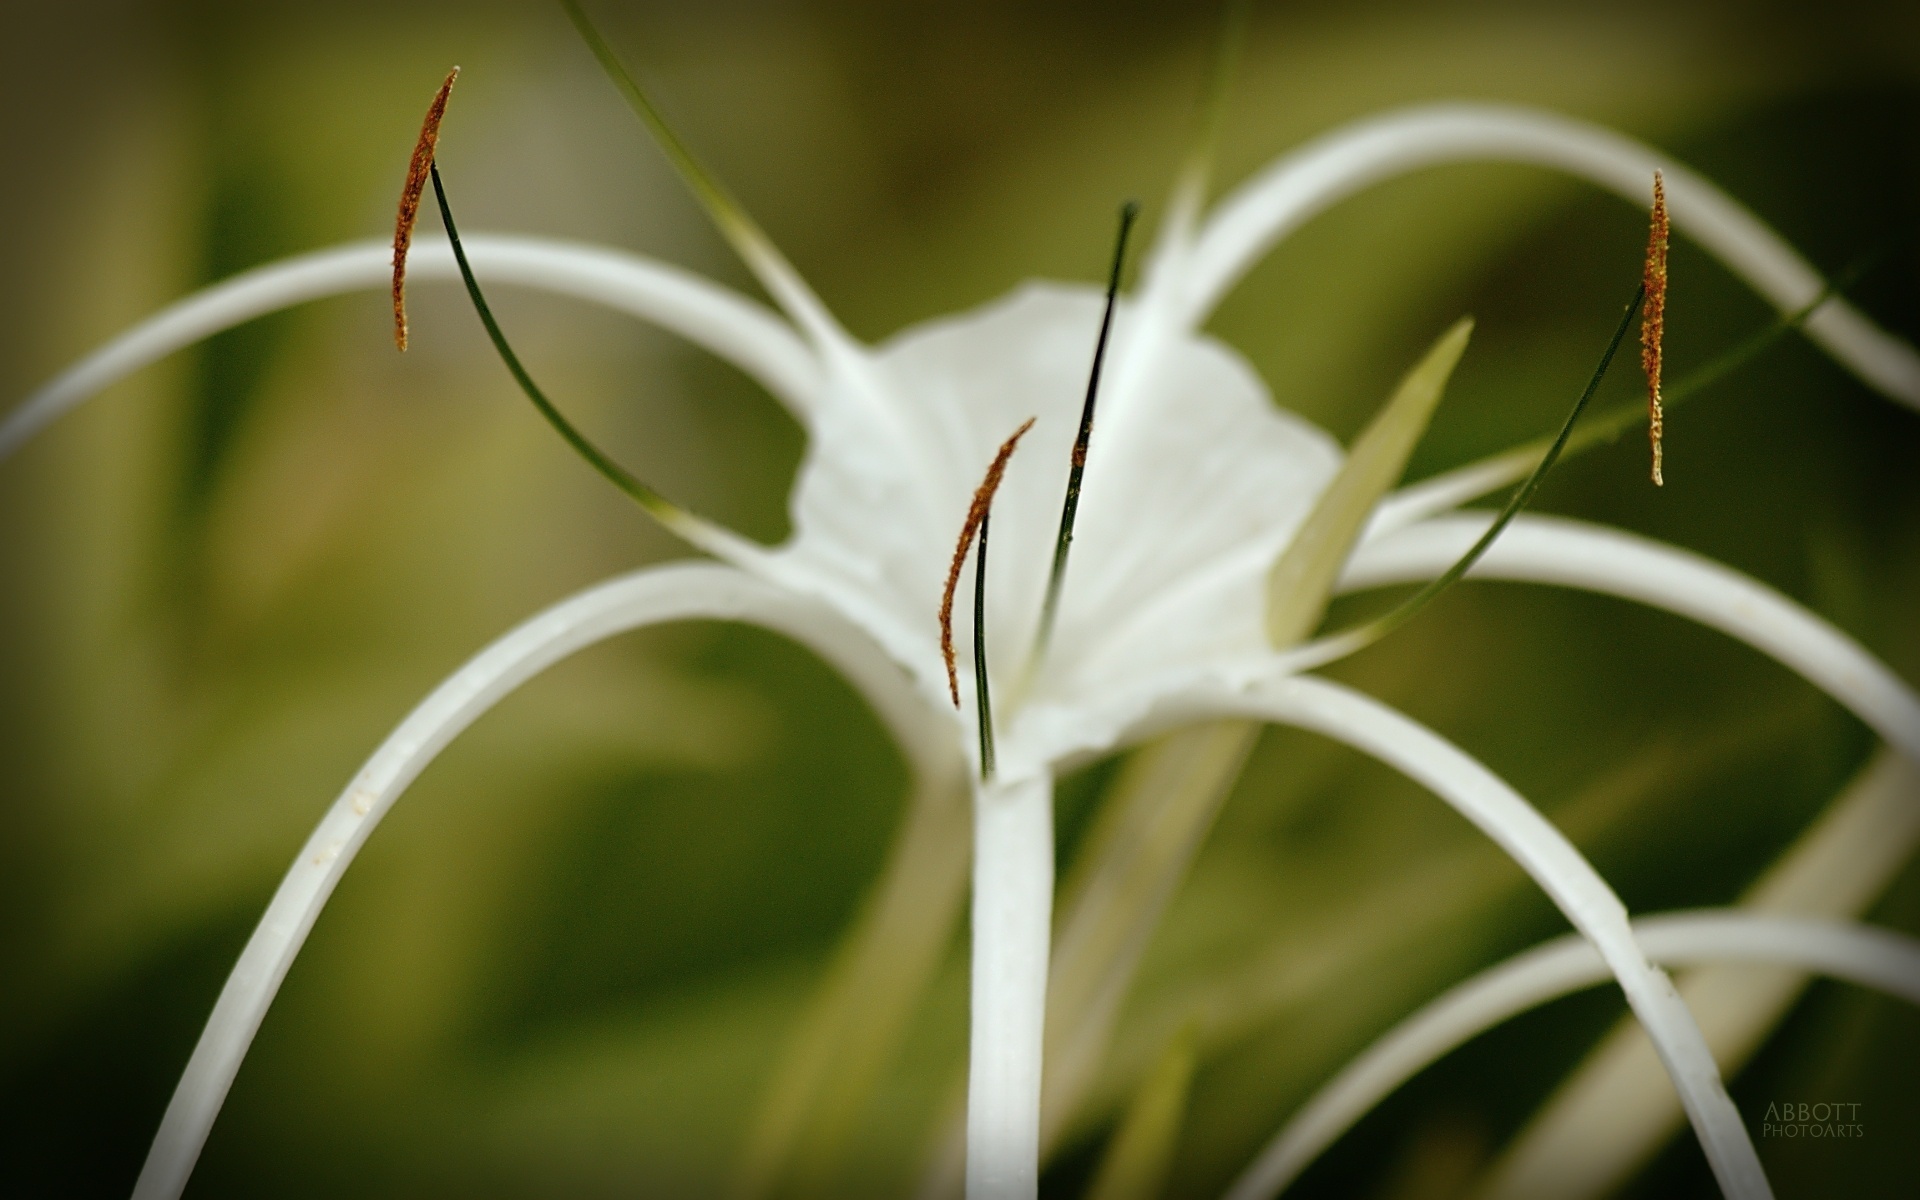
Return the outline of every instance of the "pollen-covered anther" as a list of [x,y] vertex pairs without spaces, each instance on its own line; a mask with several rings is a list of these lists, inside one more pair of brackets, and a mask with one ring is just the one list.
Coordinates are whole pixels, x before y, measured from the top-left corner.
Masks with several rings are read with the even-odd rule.
[[1654,172],[1650,233],[1643,277],[1645,292],[1641,332],[1642,360],[1648,388],[1649,434],[1651,453],[1651,480],[1656,485],[1663,485],[1663,416],[1661,388],[1664,312],[1668,278],[1669,221],[1661,173]]
[[405,273],[407,256],[422,197],[434,160],[440,128],[451,90],[461,69],[457,65],[450,70],[429,107],[414,150],[398,208],[393,247],[392,299],[396,348],[404,352],[408,345],[408,328],[405,305]]
[[960,704],[955,657],[952,636],[952,609],[960,575],[968,552],[1002,480],[1007,463],[1019,442],[1034,424],[1035,418],[1029,418],[1002,443],[973,497],[951,561],[939,613],[942,653],[947,673],[952,701],[957,709]]

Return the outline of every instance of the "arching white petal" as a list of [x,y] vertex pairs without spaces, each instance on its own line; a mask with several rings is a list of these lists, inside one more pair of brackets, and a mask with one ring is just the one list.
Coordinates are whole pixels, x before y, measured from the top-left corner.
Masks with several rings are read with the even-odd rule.
[[1538,447],[1521,447],[1449,470],[1391,492],[1377,506],[1361,536],[1362,543],[1454,509],[1508,485],[1517,483],[1528,477],[1541,461],[1542,453]]
[[[1514,521],[1469,573],[1469,577],[1549,583],[1620,596],[1678,613],[1734,636],[1777,659],[1831,695],[1910,759],[1920,762],[1920,702],[1910,687],[1851,638],[1774,590],[1713,560],[1626,532],[1563,518],[1522,515]],[[1362,545],[1351,560],[1339,586],[1348,591],[1431,578],[1455,562],[1491,523],[1491,515],[1472,513],[1429,520]]]
[[[1519,1014],[1610,978],[1607,966],[1587,941],[1565,936],[1514,957],[1453,988],[1391,1030],[1347,1066],[1300,1109],[1227,1193],[1226,1200],[1269,1200],[1379,1102],[1427,1066],[1479,1034]],[[1886,930],[1823,920],[1754,915],[1727,910],[1663,915],[1634,922],[1633,931],[1650,959],[1672,967],[1731,960],[1773,964],[1819,973],[1880,990],[1920,1005],[1920,939]]]
[[897,668],[862,634],[825,608],[724,566],[695,563],[642,570],[590,588],[546,610],[501,638],[453,674],[410,714],[373,755],[320,822],[286,875],[228,979],[164,1116],[134,1193],[135,1200],[173,1200],[183,1189],[208,1132],[271,1001],[318,915],[359,849],[403,791],[454,737],[513,690],[552,664],[598,641],[646,625],[691,618],[748,621],[791,636],[835,665],[873,705],[924,777],[938,778],[959,769],[952,723],[925,704]]
[[[1183,276],[1182,315],[1189,328],[1201,324],[1224,294],[1274,243],[1340,199],[1393,176],[1441,163],[1478,160],[1521,162],[1559,169],[1599,184],[1640,205],[1649,204],[1652,172],[1663,170],[1672,225],[1694,238],[1783,312],[1797,310],[1814,300],[1824,285],[1818,273],[1773,230],[1713,184],[1653,148],[1596,125],[1533,109],[1485,104],[1446,104],[1406,109],[1357,122],[1319,138],[1285,156],[1223,199],[1204,228]],[[1920,356],[1911,345],[1885,332],[1842,299],[1823,305],[1804,322],[1807,333],[1872,387],[1912,407],[1920,407]]]
[[1608,886],[1565,837],[1498,776],[1445,739],[1385,705],[1342,686],[1309,676],[1291,676],[1233,687],[1196,688],[1164,705],[1156,720],[1169,724],[1210,715],[1251,717],[1304,728],[1348,744],[1387,763],[1434,791],[1500,845],[1541,887],[1605,961],[1656,1048],[1681,1098],[1722,1191],[1733,1200],[1773,1195],[1739,1114],[1727,1095],[1704,1037],[1664,973],[1649,963],[1637,945],[1623,906]]
[[966,1197],[970,1200],[1032,1200],[1037,1195],[1043,1041],[1050,949],[1054,872],[1052,781],[1043,775],[981,784],[976,793],[972,926],[971,1026],[967,1115]]
[[[1596,1200],[1614,1193],[1669,1140],[1684,1118],[1637,1027],[1623,1021],[1584,1058],[1487,1169],[1474,1193],[1478,1200],[1516,1200],[1547,1195],[1563,1200]],[[1833,920],[1858,918],[1902,872],[1920,841],[1920,768],[1882,745],[1830,807],[1739,900],[1742,910]],[[1691,971],[1675,982],[1728,1073],[1735,1072],[1757,1052],[1807,989],[1808,975],[1796,970],[1719,964]]]
[[[765,386],[804,424],[824,383],[819,362],[787,325],[759,304],[679,268],[618,250],[547,239],[480,234],[463,240],[476,272],[484,281],[529,286],[585,299],[666,327],[733,364]],[[357,290],[387,288],[391,278],[391,246],[369,240],[295,257],[253,269],[182,299],[114,339],[41,388],[0,423],[0,459],[65,412],[120,379],[176,351],[245,321],[311,300]],[[459,278],[449,246],[443,237],[420,238],[408,260],[411,281]]]

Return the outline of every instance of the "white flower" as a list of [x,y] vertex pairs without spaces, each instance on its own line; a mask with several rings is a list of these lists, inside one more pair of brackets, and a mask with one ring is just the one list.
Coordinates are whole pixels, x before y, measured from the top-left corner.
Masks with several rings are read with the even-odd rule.
[[[966,1183],[972,1197],[1032,1197],[1041,1153],[1041,1065],[1053,889],[1051,781],[1062,768],[1179,724],[1226,716],[1294,724],[1342,740],[1399,768],[1460,809],[1523,865],[1594,947],[1655,1041],[1725,1191],[1743,1197],[1769,1194],[1756,1157],[1693,1019],[1637,943],[1623,906],[1572,846],[1507,785],[1456,747],[1373,699],[1297,671],[1267,640],[1268,575],[1344,461],[1330,436],[1275,405],[1256,373],[1232,349],[1197,331],[1215,304],[1269,247],[1316,211],[1382,177],[1464,157],[1521,160],[1570,170],[1638,200],[1655,167],[1665,169],[1674,221],[1785,311],[1808,304],[1823,286],[1811,269],[1743,208],[1646,147],[1567,119],[1514,109],[1449,105],[1390,114],[1332,134],[1289,155],[1227,197],[1203,223],[1178,203],[1137,292],[1120,305],[1057,629],[1028,676],[1102,294],[1091,287],[1033,283],[980,310],[909,329],[875,348],[851,340],[751,226],[723,207],[722,222],[788,318],[672,268],[610,250],[499,236],[466,240],[479,276],[583,295],[656,321],[739,365],[794,411],[810,438],[792,502],[793,538],[771,549],[675,514],[672,527],[726,563],[674,563],[615,579],[556,605],[486,649],[427,699],[370,759],[303,848],[229,980],[166,1116],[136,1195],[178,1195],[278,983],[352,857],[409,783],[462,728],[522,682],[579,648],[638,625],[702,616],[754,622],[787,633],[832,661],[868,696],[915,762],[923,806],[971,789],[975,808],[973,1026]],[[1847,638],[1763,586],[1686,552],[1578,522],[1523,517],[1480,563],[1479,574],[1614,592],[1696,617],[1771,653],[1832,693],[1903,754],[1920,760],[1920,705],[1906,685]],[[266,267],[181,301],[55,380],[0,428],[0,454],[114,379],[225,326],[323,294],[385,285],[386,247],[365,243]],[[951,706],[936,614],[955,534],[994,449],[1029,416],[1036,419],[994,503],[986,613],[989,674],[999,688],[997,774],[979,779],[973,706]],[[1438,575],[1485,529],[1486,517],[1445,512],[1518,476],[1502,459],[1389,497],[1378,507],[1341,583],[1351,589]],[[1869,382],[1903,402],[1920,406],[1920,358],[1836,299],[1807,319],[1807,331]],[[422,241],[413,276],[452,274],[448,245]],[[962,666],[963,696],[980,683]]]
[[[1271,660],[1264,615],[1266,573],[1340,463],[1340,449],[1325,433],[1275,406],[1245,360],[1209,337],[1180,336],[1165,342],[1151,363],[1128,362],[1144,317],[1140,306],[1121,307],[1114,332],[1115,370],[1100,407],[1056,634],[1024,695],[1008,696],[1035,638],[1102,297],[1095,289],[1035,283],[979,311],[915,327],[875,349],[860,379],[826,389],[809,416],[810,450],[794,490],[792,540],[770,553],[740,555],[743,567],[828,603],[870,633],[912,676],[931,706],[942,708],[949,689],[934,618],[960,521],[995,449],[1028,416],[1037,422],[1012,459],[995,503],[987,608],[990,675],[1002,683],[996,717],[1000,775],[1014,779],[1046,775],[1074,757],[1111,749],[1152,703],[1208,679],[1240,678]],[[972,620],[962,617],[955,641],[967,645]],[[971,695],[971,664],[962,667],[963,694]]]

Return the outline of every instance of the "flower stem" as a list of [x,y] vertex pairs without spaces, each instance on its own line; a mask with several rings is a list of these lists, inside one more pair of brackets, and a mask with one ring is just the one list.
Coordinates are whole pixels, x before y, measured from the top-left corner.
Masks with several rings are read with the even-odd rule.
[[1054,877],[1052,782],[1042,777],[982,784],[976,794],[972,929],[971,1040],[969,1061],[966,1200],[1034,1200],[1037,1194],[1041,1078]]

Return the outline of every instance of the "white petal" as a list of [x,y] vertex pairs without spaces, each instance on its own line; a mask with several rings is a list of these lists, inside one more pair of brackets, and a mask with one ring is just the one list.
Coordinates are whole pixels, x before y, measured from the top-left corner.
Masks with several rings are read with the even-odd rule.
[[[1519,1014],[1610,978],[1607,966],[1587,941],[1567,936],[1527,951],[1453,988],[1382,1036],[1303,1106],[1228,1191],[1226,1200],[1268,1200],[1283,1190],[1311,1162],[1379,1102],[1420,1071],[1479,1034]],[[1890,931],[1823,920],[1754,915],[1727,910],[1663,915],[1634,922],[1633,930],[1650,959],[1669,967],[1733,960],[1781,965],[1819,973],[1881,990],[1920,1005],[1920,940]]]
[[[733,364],[768,388],[804,423],[823,384],[819,363],[789,327],[759,304],[683,270],[642,257],[600,247],[542,239],[481,234],[463,240],[477,274],[486,281],[530,286],[593,301],[672,330]],[[311,300],[352,291],[388,287],[391,276],[391,248],[383,242],[358,242],[284,260],[251,270],[186,297],[114,339],[41,388],[0,423],[0,459],[59,416],[120,379],[176,351],[245,321]],[[459,277],[445,238],[421,238],[414,246],[409,261],[410,281]]]
[[[821,404],[794,498],[795,539],[767,569],[792,586],[817,593],[872,629],[937,692],[946,691],[935,620],[951,553],[974,490],[1000,443],[1030,416],[1038,421],[1012,460],[993,510],[988,639],[995,677],[1010,681],[1022,664],[1035,629],[1103,299],[1091,288],[1030,284],[982,310],[909,329],[877,350],[873,370],[897,404],[893,422],[875,421],[864,404],[832,394]],[[1210,338],[1181,336],[1162,355],[1149,406],[1126,423],[1096,419],[1058,630],[1031,702],[1078,705],[1087,698],[1198,664],[1265,652],[1263,574],[1337,466],[1339,449],[1322,431],[1273,406],[1258,378],[1239,356]],[[1122,305],[1113,337],[1116,353],[1143,330],[1137,309]],[[972,630],[963,603],[955,639],[964,648]]]
[[[1610,189],[1638,205],[1649,204],[1653,170],[1663,171],[1672,224],[1695,239],[1782,311],[1801,309],[1823,290],[1821,276],[1772,229],[1711,183],[1655,149],[1598,126],[1541,111],[1499,105],[1449,104],[1407,109],[1357,122],[1313,141],[1282,158],[1221,201],[1202,232],[1182,280],[1186,326],[1197,327],[1235,282],[1276,242],[1336,201],[1385,179],[1420,168],[1449,162],[1479,160],[1520,162],[1560,169]],[[1920,353],[1878,327],[1842,299],[1824,305],[1804,323],[1807,333],[1872,387],[1912,407],[1920,407]]]
[[[1669,1140],[1684,1118],[1657,1063],[1636,1026],[1621,1022],[1539,1108],[1484,1175],[1480,1200],[1514,1200],[1549,1195],[1561,1200],[1596,1200],[1614,1193]],[[1739,901],[1745,910],[1834,920],[1855,918],[1876,900],[1907,864],[1920,837],[1920,769],[1887,747],[1880,748],[1839,797]],[[1808,975],[1791,970],[1712,965],[1675,980],[1681,994],[1698,1019],[1725,1071],[1731,1073],[1750,1060],[1807,989]]]
[[[1713,560],[1625,532],[1563,518],[1523,515],[1513,521],[1468,576],[1556,584],[1633,599],[1689,617],[1734,636],[1777,659],[1832,696],[1913,761],[1920,762],[1920,701],[1908,685],[1848,636],[1774,590]],[[1347,591],[1428,579],[1450,567],[1485,530],[1492,516],[1474,513],[1433,519],[1362,545],[1349,564],[1340,586]]]
[[1347,688],[1308,676],[1295,676],[1235,689],[1195,690],[1164,705],[1160,720],[1193,719],[1204,715],[1252,717],[1305,728],[1346,743],[1389,764],[1431,789],[1494,840],[1532,877],[1604,959],[1655,1046],[1682,1100],[1723,1192],[1732,1200],[1773,1195],[1739,1114],[1728,1097],[1703,1036],[1664,973],[1649,964],[1636,943],[1625,910],[1608,886],[1564,836],[1500,778],[1455,746],[1400,713]]
[[968,1087],[966,1200],[1032,1200],[1037,1195],[1042,1057],[1053,896],[1054,854],[1051,780],[1043,776],[982,785],[976,794],[972,927],[971,1041]]
[[1491,456],[1427,478],[1389,493],[1376,507],[1361,537],[1362,542],[1384,536],[1427,518],[1448,512],[1505,486],[1527,479],[1541,460],[1541,451],[1535,447],[1525,447]]
[[950,722],[929,710],[892,664],[861,634],[824,608],[727,567],[702,563],[651,568],[609,581],[564,600],[502,637],[446,680],[389,736],[327,813],[295,859],[225,985],[170,1103],[136,1187],[134,1200],[172,1200],[179,1195],[265,1012],[326,901],[367,837],[407,787],[453,738],[514,689],[557,661],[601,640],[642,626],[683,619],[744,620],[782,632],[821,654],[863,692],[925,777],[946,776],[958,767]]

